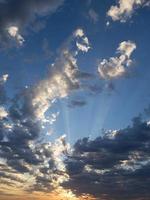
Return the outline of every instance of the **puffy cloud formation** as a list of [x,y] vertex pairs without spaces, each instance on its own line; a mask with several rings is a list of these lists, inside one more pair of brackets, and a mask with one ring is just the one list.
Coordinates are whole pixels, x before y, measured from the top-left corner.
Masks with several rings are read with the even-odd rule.
[[106,79],[112,79],[117,78],[123,76],[126,72],[128,67],[132,64],[132,59],[131,61],[130,57],[132,53],[136,48],[136,44],[134,42],[130,41],[124,41],[120,43],[118,48],[117,49],[117,53],[121,55],[117,57],[112,57],[107,60],[105,59],[102,60],[98,66],[98,71],[101,77],[101,78]]
[[1,77],[0,78],[0,84],[2,84],[6,82],[8,78],[8,76],[10,75],[6,74]]
[[[88,40],[82,29],[77,29],[64,44],[60,51],[58,56],[52,65],[49,73],[46,78],[42,80],[32,87],[26,88],[19,93],[7,104],[6,99],[0,102],[5,105],[0,107],[0,158],[1,156],[0,165],[0,171],[2,184],[3,186],[13,188],[14,184],[26,191],[40,191],[49,192],[56,189],[62,189],[61,184],[69,178],[66,172],[66,167],[63,161],[65,156],[67,155],[70,148],[69,145],[65,141],[65,136],[60,137],[52,142],[45,140],[47,130],[43,129],[46,122],[50,125],[55,122],[59,113],[52,113],[52,115],[47,117],[45,114],[55,101],[57,99],[67,97],[71,92],[80,88],[80,80],[83,77],[88,77],[88,74],[79,71],[77,63],[77,56],[79,52],[86,52],[85,48],[89,49],[89,45]],[[4,83],[7,81],[8,75],[3,75],[0,79],[0,88],[1,94],[4,94]],[[13,29],[11,33],[14,38],[16,29]],[[4,172],[6,168],[10,173]],[[14,179],[14,177],[18,177],[19,175],[20,179]],[[4,108],[6,103],[7,110]],[[82,45],[82,48],[79,46],[77,44]],[[30,180],[26,179],[30,176]]]
[[[85,35],[82,29],[77,29],[73,34],[66,42],[60,52],[60,55],[52,65],[52,70],[49,75],[46,79],[41,81],[33,90],[33,94],[31,106],[33,107],[35,114],[37,118],[44,119],[44,115],[45,113],[51,105],[56,98],[65,98],[72,91],[80,88],[80,86],[79,75],[83,76],[86,74],[80,73],[80,72],[78,68],[77,61],[77,56],[80,51],[84,52],[88,51],[90,47],[89,44],[88,39]],[[76,46],[76,47],[72,49],[71,45],[75,42]]]
[[111,6],[111,7],[107,13],[108,16],[111,17],[113,21],[116,21],[125,22],[130,18],[131,18],[136,9],[141,7],[148,6],[149,4],[149,0],[118,0],[118,5],[114,6]]
[[8,29],[8,31],[9,35],[13,38],[21,45],[23,44],[24,40],[24,39],[19,33],[18,27],[14,26],[10,26]]
[[2,119],[6,117],[7,117],[8,114],[4,107],[0,107],[0,119]]
[[107,131],[104,135],[93,140],[86,138],[81,139],[75,143],[74,150],[71,154],[66,161],[67,172],[70,178],[63,186],[70,189],[78,194],[91,194],[98,200],[102,199],[109,200],[115,199],[116,200],[126,199],[127,200],[134,200],[141,199],[148,200],[150,197],[150,192],[149,194],[150,187],[149,185],[150,175],[149,171],[150,167],[150,126],[147,122],[142,122],[140,118],[138,117],[133,120],[133,125],[124,129],[116,131]]
[[78,49],[79,50],[84,52],[88,52],[90,48],[90,45],[88,39],[85,35],[82,29],[77,29],[74,34],[75,38],[76,37],[81,39],[78,41],[76,41],[76,45]]
[[[8,108],[7,112],[3,107],[0,107],[0,158],[1,156],[0,164],[0,168],[1,184],[7,188],[10,185],[11,189],[17,185],[23,190],[30,191],[50,191],[60,187],[58,186],[65,180],[67,180],[68,176],[65,172],[65,166],[63,162],[63,155],[66,154],[69,149],[69,145],[65,141],[65,136],[60,137],[53,142],[48,141],[46,142],[39,141],[42,136],[42,125],[41,121],[36,118],[33,114],[26,109],[26,101],[28,101],[24,95],[19,94],[13,101],[12,105]],[[30,176],[30,181],[26,179]],[[20,179],[16,179],[19,175]],[[19,181],[22,180],[22,182]]]
[[[102,199],[109,200],[115,199],[119,200],[123,199],[132,200],[142,199],[147,200],[150,198],[149,191],[149,182],[150,178],[149,174],[150,164],[150,124],[142,121],[138,118],[133,119],[133,125],[121,130],[107,131],[104,135],[93,140],[86,138],[81,139],[75,143],[73,149],[71,149],[64,136],[59,137],[53,142],[42,140],[43,135],[42,130],[43,121],[33,112],[39,107],[27,107],[31,103],[35,96],[32,94],[33,90],[26,89],[16,96],[16,99],[13,99],[11,106],[7,108],[7,114],[0,118],[0,166],[1,186],[8,191],[8,187],[11,190],[15,187],[30,193],[34,191],[48,193],[57,190],[69,195],[71,199],[75,199],[74,194],[81,196],[86,199],[92,199],[92,195],[98,200]],[[131,48],[124,43],[118,47],[118,51],[123,53],[127,56],[131,56]],[[1,78],[3,83],[7,80],[6,75]],[[73,78],[68,71],[67,69],[68,77]],[[64,69],[59,66],[62,74]],[[58,57],[58,64],[60,61],[60,57]],[[79,102],[74,103],[79,105]],[[52,79],[54,74],[52,73]],[[53,116],[55,118],[57,114]]]
[[14,38],[19,44],[22,44],[24,40],[21,34],[24,29],[24,28],[29,27],[30,23],[33,26],[37,22],[38,16],[50,15],[54,12],[63,4],[64,0],[32,0],[28,1],[24,0],[20,1],[21,0],[6,0],[0,2],[0,28],[1,26],[0,35],[0,43],[4,45],[8,45],[10,37]]

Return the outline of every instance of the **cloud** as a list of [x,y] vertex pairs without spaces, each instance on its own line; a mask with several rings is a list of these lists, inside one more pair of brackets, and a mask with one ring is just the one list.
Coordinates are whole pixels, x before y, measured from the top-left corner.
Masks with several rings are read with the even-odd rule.
[[[0,153],[1,161],[9,170],[5,170],[5,178],[9,179],[9,181],[11,184],[14,180],[13,176],[21,175],[21,178],[30,176],[31,183],[28,183],[24,189],[23,183],[21,186],[22,190],[33,191],[49,191],[49,192],[55,188],[59,187],[60,183],[67,179],[68,176],[65,172],[65,166],[63,163],[62,155],[67,153],[69,146],[65,141],[65,136],[60,137],[53,142],[46,141],[48,142],[39,141],[40,139],[42,128],[42,124],[35,116],[31,114],[29,115],[28,111],[24,109],[24,105],[21,101],[22,95],[21,97],[17,97],[17,101],[14,100],[14,102],[8,110],[7,116],[1,112],[0,122]],[[4,173],[3,172],[3,168],[4,167],[0,166],[0,174]]]
[[91,19],[93,23],[97,23],[99,19],[99,15],[97,13],[94,9],[90,9],[88,13],[89,18]]
[[137,9],[141,7],[148,6],[148,4],[149,0],[118,0],[118,4],[115,6],[111,6],[107,13],[108,16],[112,18],[113,21],[119,21],[123,23],[125,22],[132,17],[133,14],[136,10]]
[[24,39],[19,33],[18,27],[14,26],[10,26],[9,28],[8,26],[8,34],[17,41],[18,44],[21,45],[24,43]]
[[118,48],[117,49],[117,53],[121,55],[117,57],[112,57],[108,59],[109,60],[104,59],[99,63],[98,67],[98,71],[100,75],[101,78],[106,79],[114,79],[120,77],[122,77],[126,72],[128,68],[132,63],[132,59],[131,61],[130,57],[132,53],[136,48],[136,44],[134,42],[130,41],[124,41],[120,43]]
[[65,134],[57,139],[53,143],[49,142],[43,143],[45,144],[40,144],[35,147],[35,153],[42,161],[39,165],[35,166],[37,167],[31,172],[35,180],[31,187],[28,188],[28,191],[40,191],[49,192],[56,189],[59,189],[62,182],[67,181],[68,179],[68,174],[66,173],[66,169],[65,165],[63,161],[63,156],[69,151],[70,147],[65,141]]
[[21,0],[13,0],[11,1],[8,0],[0,2],[0,28],[1,26],[0,35],[0,40],[1,46],[7,47],[10,42],[10,38],[14,38],[17,43],[23,45],[21,44],[25,41],[22,35],[24,31],[25,28],[30,29],[30,27],[34,27],[34,24],[38,23],[38,17],[42,17],[46,15],[49,15],[55,12],[64,2],[64,0],[37,0],[39,1],[33,0],[28,1],[24,0],[20,1]]
[[9,76],[10,75],[6,74],[1,77],[0,78],[0,84],[2,84],[6,82]]
[[[80,88],[80,83],[79,76],[83,78],[84,73],[79,71],[77,63],[77,56],[80,51],[83,52],[87,52],[90,48],[89,44],[88,39],[85,35],[82,29],[77,29],[72,35],[65,43],[60,51],[60,53],[58,57],[53,64],[52,64],[50,73],[46,79],[39,82],[39,84],[34,88],[32,92],[33,94],[31,105],[33,108],[36,116],[40,119],[44,118],[44,116],[46,112],[53,103],[53,99],[54,100],[58,98],[64,98],[68,96],[70,92],[71,92]],[[71,47],[74,42],[76,46],[73,48]]]
[[0,119],[6,118],[8,114],[4,107],[0,107]]
[[[7,113],[5,107],[0,107],[1,112],[0,117],[0,155],[3,164],[16,172],[13,174],[21,174],[23,177],[28,175],[32,181],[25,186],[27,187],[21,186],[22,189],[28,191],[41,191],[50,192],[50,191],[60,187],[63,182],[68,180],[68,176],[65,165],[63,161],[70,148],[69,145],[65,141],[65,136],[60,137],[52,142],[45,140],[46,134],[45,123],[52,124],[56,119],[59,113],[54,113],[50,116],[45,115],[48,110],[54,104],[55,100],[67,97],[72,91],[80,89],[80,79],[86,79],[90,74],[79,71],[77,63],[77,57],[80,52],[85,52],[85,49],[79,47],[76,42],[88,49],[89,42],[82,29],[77,29],[67,40],[59,51],[58,56],[52,65],[46,78],[40,81],[35,85],[22,90],[13,97],[7,106]],[[9,75],[5,75],[0,78],[0,85],[2,88]],[[0,173],[4,170],[0,167]],[[3,180],[4,184],[7,180]]]
[[74,146],[74,150],[71,154],[66,161],[67,172],[69,175],[69,181],[63,184],[63,186],[72,190],[78,195],[85,194],[89,194],[93,195],[96,199],[100,200],[101,199],[110,200],[114,199],[119,200],[123,199],[130,200],[142,199],[147,200],[150,198],[149,188],[150,189],[148,182],[150,178],[150,172],[149,174],[150,164],[150,152],[149,148],[150,142],[150,126],[146,122],[142,122],[140,118],[138,117],[133,120],[133,125],[124,129],[112,131],[108,131],[102,136],[92,140],[88,138],[83,138],[76,142]]
[[84,52],[88,52],[90,48],[89,40],[88,39],[85,35],[82,29],[78,29],[74,32],[74,36],[80,39],[79,41],[76,41],[76,45],[78,49],[79,50]]

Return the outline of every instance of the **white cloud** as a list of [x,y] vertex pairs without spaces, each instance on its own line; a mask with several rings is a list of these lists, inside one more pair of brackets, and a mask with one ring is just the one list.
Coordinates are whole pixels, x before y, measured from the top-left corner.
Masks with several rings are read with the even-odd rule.
[[58,59],[54,65],[54,70],[52,74],[47,79],[43,80],[39,83],[37,87],[34,88],[34,91],[35,95],[32,101],[33,106],[35,110],[35,114],[37,118],[42,119],[43,118],[45,113],[52,104],[53,100],[57,98],[63,98],[67,96],[71,90],[78,88],[78,81],[75,77],[76,67],[77,69],[76,62],[71,55],[65,53],[64,57],[59,59]]
[[[52,64],[52,70],[49,76],[44,80],[40,81],[38,85],[34,89],[34,96],[32,100],[32,104],[35,111],[35,115],[40,119],[44,119],[45,118],[44,114],[52,104],[54,99],[67,97],[70,92],[76,89],[78,89],[80,84],[78,78],[77,80],[76,74],[78,70],[77,62],[77,58],[76,58],[79,52],[80,51],[87,52],[89,49],[89,42],[82,29],[77,29],[73,34],[70,40],[70,37],[62,49],[59,56],[56,60],[54,64]],[[75,51],[72,47],[71,42],[74,41],[75,39],[76,46]]]
[[0,84],[5,83],[8,79],[9,75],[8,74],[4,74],[1,78],[0,76]]
[[74,36],[77,37],[83,37],[84,35],[84,34],[83,30],[79,28],[80,29],[78,29],[74,32]]
[[123,41],[125,42],[121,42],[117,50],[118,50],[119,53],[125,55],[129,58],[134,50],[136,49],[136,47],[135,43],[134,43],[130,41]]
[[19,28],[16,26],[10,26],[10,28],[9,26],[7,30],[9,35],[16,40],[19,45],[22,45],[24,43],[24,39],[19,33]]
[[149,1],[146,0],[119,0],[118,3],[118,5],[112,6],[110,8],[107,13],[108,16],[112,18],[113,22],[114,21],[126,22],[127,20],[127,19],[131,18],[136,9],[140,7],[147,6],[148,6],[147,2]]
[[117,49],[117,53],[118,53],[121,55],[117,57],[112,57],[108,59],[109,60],[104,59],[99,63],[98,67],[98,71],[101,77],[101,78],[106,79],[112,79],[117,78],[123,76],[126,72],[128,67],[132,64],[132,59],[131,61],[130,57],[132,53],[136,48],[136,44],[130,41],[125,41],[120,43],[118,48]]
[[110,24],[110,22],[108,20],[106,23],[107,28]]
[[4,107],[0,106],[0,120],[8,116],[8,114]]
[[77,29],[74,33],[74,37],[76,37],[77,38],[76,45],[78,49],[79,50],[83,52],[88,52],[90,48],[89,40],[88,39],[85,35],[82,29]]

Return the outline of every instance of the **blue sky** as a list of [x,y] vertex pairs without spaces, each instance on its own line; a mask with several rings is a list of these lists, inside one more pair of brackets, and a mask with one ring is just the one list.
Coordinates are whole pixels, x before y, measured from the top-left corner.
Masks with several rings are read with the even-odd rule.
[[[17,90],[25,86],[34,84],[45,77],[46,74],[51,63],[53,63],[58,53],[60,47],[64,42],[72,33],[76,28],[82,28],[85,32],[89,40],[92,47],[88,53],[79,55],[78,62],[81,69],[97,75],[97,67],[98,61],[115,55],[116,48],[121,41],[130,40],[136,42],[137,48],[132,57],[134,61],[132,68],[132,72],[129,78],[124,77],[113,81],[116,89],[109,94],[109,91],[105,91],[97,95],[86,95],[87,105],[77,108],[70,109],[65,103],[58,103],[64,106],[63,107],[59,122],[56,122],[56,132],[67,133],[65,129],[69,128],[72,134],[70,137],[74,140],[81,136],[92,135],[99,135],[101,128],[110,129],[115,129],[122,128],[128,125],[133,117],[140,114],[149,102],[149,91],[148,93],[149,73],[149,16],[150,18],[149,8],[139,9],[134,14],[132,18],[126,23],[114,22],[106,16],[106,13],[110,7],[115,2],[111,1],[108,3],[104,2],[92,1],[91,3],[87,1],[80,1],[80,5],[77,1],[72,1],[70,2],[65,2],[64,4],[57,12],[50,16],[42,17],[38,18],[38,22],[45,23],[46,27],[37,32],[31,31],[32,27],[31,26],[24,30],[25,43],[20,47],[8,49],[1,52],[1,75],[5,73],[9,73],[9,80],[7,84],[8,88],[8,94],[13,94]],[[90,8],[94,10],[99,17],[95,23],[89,16],[89,12]],[[45,42],[49,52],[49,55],[47,56],[43,46]],[[64,119],[65,112],[67,113],[69,119]],[[106,21],[110,21],[110,26],[106,26]],[[83,91],[78,97],[84,95]],[[89,127],[86,126],[88,122]],[[94,116],[97,120],[93,119]],[[99,80],[99,86],[101,83]]]
[[[50,1],[32,0],[31,2],[23,0],[22,4],[17,0],[5,0],[0,2],[0,96],[7,96],[3,102],[0,101],[0,116],[3,137],[1,146],[3,147],[3,142],[11,140],[16,141],[17,136],[23,142],[27,135],[12,136],[16,131],[15,127],[23,130],[23,126],[30,121],[30,126],[25,127],[26,132],[30,127],[29,134],[31,137],[32,133],[31,124],[35,124],[39,128],[37,137],[28,140],[28,149],[30,143],[42,145],[45,143],[54,142],[63,135],[66,135],[66,143],[70,143],[72,148],[79,150],[79,144],[76,140],[88,137],[96,142],[98,137],[103,136],[104,132],[117,130],[119,133],[127,129],[129,133],[134,132],[135,128],[132,124],[132,119],[141,115],[143,120],[149,120],[149,116],[145,114],[144,110],[149,107],[150,101],[150,93],[149,89],[150,81],[150,60],[149,56],[150,48],[150,4],[149,0],[112,0],[108,1],[104,0],[62,0]],[[78,192],[79,188],[74,187],[78,196],[85,192]],[[120,200],[119,195],[113,198],[107,200]],[[8,166],[17,170],[18,168],[6,162]],[[94,195],[99,200],[102,194]],[[1,155],[4,160],[9,158]],[[128,197],[124,197],[130,200],[135,199]],[[89,146],[94,144],[89,141]],[[14,155],[17,154],[13,148]],[[11,128],[6,127],[7,123]],[[70,185],[75,183],[70,182]],[[93,195],[93,192],[88,194]],[[147,200],[145,196],[143,199]],[[3,133],[4,129],[6,134]]]

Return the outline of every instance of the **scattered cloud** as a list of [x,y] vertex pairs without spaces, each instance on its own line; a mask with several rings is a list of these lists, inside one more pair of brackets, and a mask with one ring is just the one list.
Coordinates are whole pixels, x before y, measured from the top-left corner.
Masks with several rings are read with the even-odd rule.
[[[22,36],[25,28],[30,28],[31,23],[33,28],[34,27],[34,23],[37,24],[38,22],[38,17],[41,16],[49,15],[55,12],[64,2],[64,0],[44,0],[46,1],[40,0],[39,1],[33,0],[28,1],[24,0],[21,1],[19,0],[6,1],[8,0],[0,2],[0,28],[1,26],[0,35],[0,40],[1,46],[8,46],[9,43],[10,45],[10,38],[14,38],[16,42],[22,45],[24,41],[24,37]],[[40,27],[42,27],[41,24]]]
[[121,55],[117,57],[112,57],[108,59],[109,60],[104,59],[99,63],[98,67],[98,71],[102,79],[113,79],[124,76],[124,75],[127,71],[128,67],[131,66],[132,62],[132,60],[130,58],[132,53],[136,48],[136,44],[134,42],[130,41],[124,41],[120,43],[118,48],[117,49],[117,53]]
[[0,119],[6,118],[8,114],[4,107],[0,107]]
[[[89,40],[82,29],[78,28],[66,41],[60,48],[56,59],[51,65],[46,77],[35,85],[27,87],[18,93],[7,103],[8,99],[5,90],[5,84],[9,76],[6,74],[0,77],[0,182],[1,188],[7,188],[0,195],[8,196],[12,194],[7,191],[14,191],[21,190],[27,194],[34,192],[43,192],[48,194],[52,191],[56,191],[56,195],[62,194],[61,198],[66,199],[77,200],[76,195],[81,199],[108,200],[121,200],[123,198],[127,200],[149,200],[150,196],[149,192],[150,188],[149,184],[150,180],[150,123],[142,121],[140,117],[135,118],[132,125],[120,130],[111,130],[105,131],[104,135],[92,140],[88,138],[82,138],[76,142],[72,149],[66,141],[66,134],[51,140],[48,139],[54,130],[48,129],[57,119],[59,112],[49,112],[57,99],[62,99],[66,98],[75,91],[80,91],[83,89],[93,94],[97,94],[103,91],[104,87],[112,91],[114,88],[112,81],[108,81],[106,85],[102,85],[98,76],[98,83],[95,75],[88,72],[80,71],[78,61],[78,57],[79,53],[87,53],[91,47]],[[0,0],[0,45],[6,45],[11,41],[22,46],[25,41],[24,32],[26,28],[31,30],[38,31],[46,25],[44,21],[38,21],[38,17],[42,17],[53,13],[64,3],[64,0],[32,0],[28,1],[24,0]],[[136,44],[131,41],[122,41],[116,51],[117,56],[104,59],[99,63],[98,68],[99,76],[105,80],[111,80],[125,75],[132,63],[131,55],[136,48]],[[119,0],[117,6],[112,6],[107,14],[114,21],[119,21],[124,22],[131,17],[134,12],[137,8],[149,5],[149,1],[143,0]],[[85,99],[75,98],[70,101],[69,107],[83,106],[86,105]],[[43,42],[42,49],[47,59],[53,56],[46,39]],[[94,9],[89,9],[89,16],[95,24],[100,18]],[[149,108],[147,108],[144,113],[149,114]],[[92,2],[88,0],[88,5]]]
[[8,26],[8,34],[17,41],[18,44],[21,45],[24,43],[24,39],[19,33],[18,27],[14,26],[10,26],[9,28]]
[[132,17],[132,16],[136,10],[137,9],[141,7],[148,6],[149,6],[149,0],[118,0],[117,6],[116,4],[114,7],[114,5],[110,7],[110,8],[107,13],[108,16],[112,18],[113,21],[119,21],[123,23],[125,22]]
[[[65,98],[72,91],[80,88],[80,82],[78,78],[80,73],[77,63],[77,56],[80,51],[82,52],[86,52],[90,49],[88,39],[85,35],[82,29],[77,29],[73,34],[63,46],[64,47],[60,50],[60,54],[59,56],[52,65],[51,67],[52,69],[48,77],[44,80],[39,82],[39,84],[34,88],[33,92],[32,107],[34,107],[35,114],[37,118],[44,119],[44,115],[53,102],[56,98]],[[74,42],[75,41],[76,46],[73,50],[72,48],[72,42]]]
[[1,77],[0,78],[0,84],[2,84],[6,82],[9,76],[10,75],[6,74]]
[[[59,54],[54,63],[52,64],[51,69],[47,77],[32,87],[27,87],[19,93],[11,100],[9,105],[7,105],[7,112],[5,107],[0,106],[0,155],[3,165],[15,172],[10,172],[8,178],[3,173],[3,183],[5,183],[12,180],[12,174],[16,175],[21,173],[21,178],[30,176],[30,181],[20,186],[25,191],[40,191],[49,192],[53,190],[58,189],[63,182],[68,180],[68,176],[64,162],[64,156],[68,154],[70,147],[65,140],[65,136],[61,136],[53,142],[42,140],[48,135],[42,135],[45,123],[52,124],[55,122],[60,112],[53,113],[49,116],[45,114],[54,103],[57,98],[66,98],[71,92],[80,88],[80,82],[79,77],[83,78],[87,78],[88,74],[83,72],[79,76],[80,72],[77,63],[77,55],[81,52],[86,52],[89,48],[88,40],[82,29],[77,29],[68,39],[60,50]],[[0,77],[0,91],[3,92],[4,83],[7,81],[8,76],[7,74]],[[16,36],[16,29],[11,32],[12,37]],[[0,172],[1,174],[4,168],[0,167]]]
[[78,41],[76,41],[76,45],[78,49],[79,50],[84,52],[88,52],[90,48],[89,40],[88,39],[85,35],[82,29],[78,29],[74,32],[74,36],[78,38],[80,38],[80,40]]

